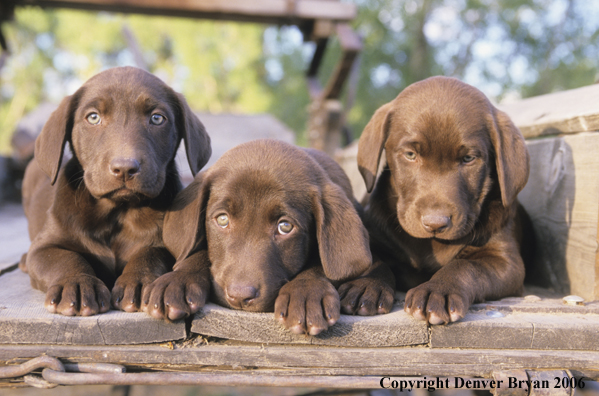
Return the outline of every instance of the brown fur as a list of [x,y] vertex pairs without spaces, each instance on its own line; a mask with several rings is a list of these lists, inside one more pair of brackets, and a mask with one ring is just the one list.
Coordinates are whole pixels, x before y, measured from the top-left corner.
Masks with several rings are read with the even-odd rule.
[[[177,259],[173,272],[165,274],[151,285],[144,294],[144,302],[152,316],[176,319],[194,313],[204,305],[212,284],[212,298],[223,306],[252,311],[275,311],[277,318],[294,333],[318,334],[339,319],[339,297],[331,281],[347,280],[365,271],[371,264],[367,233],[355,208],[349,181],[339,166],[325,154],[315,150],[305,150],[276,140],[259,140],[243,144],[228,151],[208,170],[199,174],[191,184],[179,194],[166,216],[163,234],[166,246]],[[287,235],[278,232],[278,227],[283,220],[294,226]],[[217,220],[223,215],[228,216],[228,223],[220,226]]]
[[[171,268],[174,260],[164,247],[161,236],[164,213],[181,187],[174,161],[176,151],[181,139],[185,141],[191,169],[195,174],[204,166],[211,154],[210,140],[201,123],[191,111],[183,98],[154,76],[139,69],[126,67],[110,69],[93,77],[71,96],[65,98],[47,122],[36,142],[34,160],[28,165],[23,182],[23,204],[29,224],[29,232],[32,243],[28,253],[21,259],[20,268],[30,274],[32,286],[46,292],[45,306],[49,311],[69,315],[92,315],[109,310],[112,290],[112,302],[115,308],[133,312],[140,308],[141,289]],[[64,147],[68,141],[74,156],[61,168]],[[160,125],[151,124],[151,117],[157,113],[165,117]],[[94,125],[89,120],[92,113],[99,115],[101,121]]]
[[[517,194],[527,182],[529,169],[529,157],[522,135],[506,114],[496,109],[480,91],[454,78],[434,77],[409,86],[393,101],[381,107],[366,127],[359,141],[358,165],[370,192],[373,188],[383,147],[386,153],[387,165],[376,183],[366,209],[373,253],[379,260],[392,268],[396,276],[399,290],[408,290],[405,306],[407,312],[432,324],[446,323],[461,319],[473,302],[520,294],[523,286],[524,266],[521,258]],[[343,310],[350,311],[355,308],[351,303],[356,300],[355,286],[351,283],[343,286],[345,298],[342,302]],[[370,282],[381,282],[384,278],[372,276]]]

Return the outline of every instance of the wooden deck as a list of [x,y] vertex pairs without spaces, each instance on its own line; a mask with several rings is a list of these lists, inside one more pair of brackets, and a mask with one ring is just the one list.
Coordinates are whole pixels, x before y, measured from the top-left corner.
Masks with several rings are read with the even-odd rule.
[[[378,388],[381,376],[465,376],[490,378],[510,370],[531,378],[541,372],[599,380],[599,303],[592,295],[597,282],[595,260],[599,182],[596,150],[599,134],[589,131],[575,134],[563,131],[569,136],[553,136],[528,142],[533,156],[530,190],[523,192],[522,201],[532,209],[533,220],[547,229],[540,256],[561,264],[571,286],[587,294],[584,305],[567,305],[561,298],[565,293],[559,289],[559,281],[553,289],[528,288],[524,297],[473,305],[464,320],[445,326],[428,326],[403,313],[403,295],[398,294],[392,314],[371,317],[343,316],[335,326],[316,337],[289,334],[275,321],[272,313],[252,313],[232,310],[209,304],[193,318],[175,323],[163,323],[141,313],[131,314],[113,311],[93,317],[67,317],[49,314],[43,309],[43,293],[30,288],[27,276],[13,266],[29,245],[22,209],[17,205],[0,206],[0,322],[0,362],[13,365],[44,354],[69,362],[117,363],[135,371],[182,371],[211,375],[243,375],[255,378],[274,378],[330,376],[331,386],[342,387],[344,381],[361,379],[360,386]],[[236,145],[227,134],[211,132],[217,148],[219,137]],[[564,226],[565,235],[549,221],[547,227],[538,222],[546,218]],[[543,196],[547,198],[535,213],[535,203]],[[554,256],[551,249],[563,249],[563,255]],[[558,205],[564,202],[571,206],[567,211]],[[15,382],[0,380],[1,387]],[[550,264],[548,272],[556,275]],[[567,151],[559,150],[566,143]]]

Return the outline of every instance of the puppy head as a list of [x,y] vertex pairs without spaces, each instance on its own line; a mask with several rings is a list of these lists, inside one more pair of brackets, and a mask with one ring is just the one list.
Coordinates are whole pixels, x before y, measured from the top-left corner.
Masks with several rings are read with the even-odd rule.
[[392,179],[391,184],[397,198],[397,216],[402,228],[414,237],[453,240],[462,238],[472,231],[485,201],[496,190],[503,206],[509,208],[528,179],[528,154],[522,135],[505,114],[496,109],[479,90],[455,79],[442,77],[434,77],[409,86],[393,101],[380,108],[366,127],[359,141],[358,164],[369,191],[373,188],[380,155],[384,147]]
[[166,214],[164,229],[165,244],[180,261],[196,250],[207,247],[213,276],[213,296],[219,304],[233,308],[255,311],[272,311],[279,289],[307,266],[321,264],[328,278],[339,280],[358,275],[369,267],[371,262],[367,234],[350,199],[342,189],[330,180],[320,165],[305,151],[285,143],[269,140],[249,142],[230,150],[207,171],[197,176],[193,183],[178,195],[172,210]]
[[60,166],[65,144],[69,141],[75,158],[83,169],[83,179],[88,190],[97,198],[107,198],[115,200],[127,200],[135,196],[143,198],[155,198],[164,186],[168,165],[173,161],[180,139],[185,141],[188,159],[194,175],[208,160],[211,153],[210,140],[202,124],[192,112],[182,96],[176,93],[158,78],[140,69],[129,67],[121,67],[107,70],[91,78],[73,95],[65,98],[47,122],[36,142],[35,157],[42,170],[55,182]]

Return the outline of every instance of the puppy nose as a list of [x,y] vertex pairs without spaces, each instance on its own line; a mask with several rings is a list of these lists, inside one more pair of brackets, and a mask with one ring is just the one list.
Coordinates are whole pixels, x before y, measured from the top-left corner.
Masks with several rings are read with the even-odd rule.
[[243,308],[243,307],[251,305],[254,299],[258,297],[258,290],[252,286],[244,285],[231,285],[226,288],[226,297],[230,304],[236,307]]
[[140,164],[136,159],[130,158],[114,158],[110,163],[109,167],[111,172],[116,178],[120,178],[125,181],[130,179],[134,177],[139,172],[140,168]]
[[436,233],[441,233],[447,229],[451,226],[451,218],[447,216],[443,215],[435,214],[428,214],[422,216],[421,221],[423,226],[427,232]]

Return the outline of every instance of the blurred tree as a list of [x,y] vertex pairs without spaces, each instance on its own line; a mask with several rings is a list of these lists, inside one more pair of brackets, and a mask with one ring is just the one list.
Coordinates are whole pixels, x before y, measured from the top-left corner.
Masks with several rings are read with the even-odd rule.
[[123,30],[125,26],[133,33],[140,47],[145,66],[178,91],[183,92],[194,109],[205,111],[257,113],[269,111],[272,97],[264,80],[264,58],[262,47],[264,26],[183,19],[100,13],[67,10],[43,11],[37,7],[17,8],[15,22],[5,26],[12,53],[0,76],[0,150],[7,152],[10,136],[16,123],[24,114],[43,101],[57,102],[64,96],[72,93],[87,79],[103,69],[125,65],[136,65],[134,54],[128,46]]
[[[38,8],[17,8],[15,21],[4,28],[13,53],[0,74],[0,150],[6,151],[9,136],[19,118],[42,101],[56,101],[75,90],[83,81],[104,68],[135,63],[135,59],[122,32],[125,25],[136,35],[147,68],[186,96],[194,109],[215,112],[271,112],[297,132],[300,137],[305,129],[309,99],[304,76],[314,45],[303,43],[300,31],[293,27],[278,27],[181,19],[62,10],[45,12]],[[493,99],[526,97],[595,83],[599,53],[599,4],[582,0],[353,0],[360,9],[353,26],[365,40],[354,105],[346,117],[354,136],[358,136],[376,108],[393,98],[407,85],[432,75],[454,76],[478,87]],[[334,39],[325,57],[320,76],[324,83],[339,58],[339,49]]]

